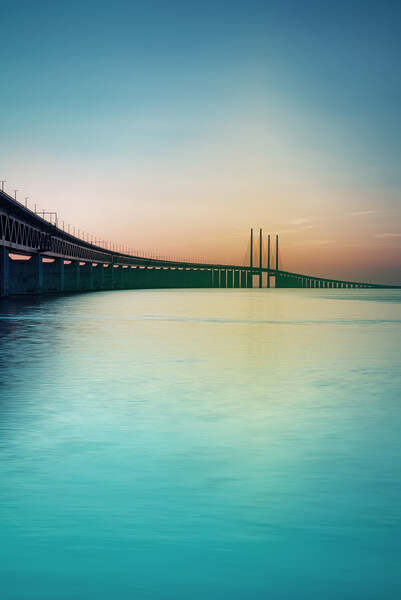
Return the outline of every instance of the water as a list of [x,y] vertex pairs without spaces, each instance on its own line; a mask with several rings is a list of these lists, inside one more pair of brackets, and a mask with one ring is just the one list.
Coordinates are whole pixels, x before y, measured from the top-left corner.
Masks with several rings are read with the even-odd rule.
[[108,292],[0,303],[0,596],[6,600],[244,599],[381,600],[401,597],[400,552],[401,294],[396,291],[350,290],[206,290]]

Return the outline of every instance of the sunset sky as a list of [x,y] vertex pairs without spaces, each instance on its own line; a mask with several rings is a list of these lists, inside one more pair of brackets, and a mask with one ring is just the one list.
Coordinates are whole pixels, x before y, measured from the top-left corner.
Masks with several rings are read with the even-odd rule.
[[283,267],[313,274],[401,284],[400,119],[401,3],[397,1],[218,0],[74,1],[67,2],[15,0],[1,6],[2,31],[0,121],[0,179],[6,179],[5,190],[22,201],[28,195],[28,206],[57,211],[60,219],[96,236],[137,249],[196,259],[243,262],[250,227],[280,234]]

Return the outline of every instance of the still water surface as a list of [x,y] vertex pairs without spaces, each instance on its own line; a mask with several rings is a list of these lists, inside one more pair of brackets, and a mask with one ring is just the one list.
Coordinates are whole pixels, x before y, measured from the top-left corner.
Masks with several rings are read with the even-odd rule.
[[401,597],[400,555],[401,295],[398,291],[347,290],[189,290],[137,291],[83,294],[30,301],[12,301],[0,303],[0,596],[6,600],[246,599],[385,600]]

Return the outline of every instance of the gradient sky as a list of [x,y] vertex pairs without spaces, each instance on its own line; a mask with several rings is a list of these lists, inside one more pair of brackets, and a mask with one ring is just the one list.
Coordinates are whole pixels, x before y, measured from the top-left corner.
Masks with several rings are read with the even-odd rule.
[[60,219],[92,234],[134,248],[197,259],[243,262],[250,226],[280,235],[283,264],[286,269],[346,278],[401,283],[400,120],[401,5],[399,1],[214,0],[194,1],[71,1],[67,3],[16,0],[1,3],[2,47],[0,58],[2,89],[0,101],[0,176],[8,193],[17,188],[20,201],[28,195],[30,206],[57,211]]

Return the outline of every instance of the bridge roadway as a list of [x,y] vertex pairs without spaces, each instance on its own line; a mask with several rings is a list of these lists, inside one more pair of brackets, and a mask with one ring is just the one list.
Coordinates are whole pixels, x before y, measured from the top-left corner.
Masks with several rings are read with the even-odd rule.
[[[269,282],[273,276],[276,287],[375,288],[385,288],[396,287],[330,279],[300,274],[264,267],[254,267],[239,265],[214,264],[182,261],[175,261],[134,256],[110,250],[85,241],[53,225],[15,200],[4,192],[0,191],[0,297],[23,294],[56,293],[114,289],[157,288],[253,287],[253,276],[267,273]],[[12,255],[20,255],[27,260],[15,260]]]

